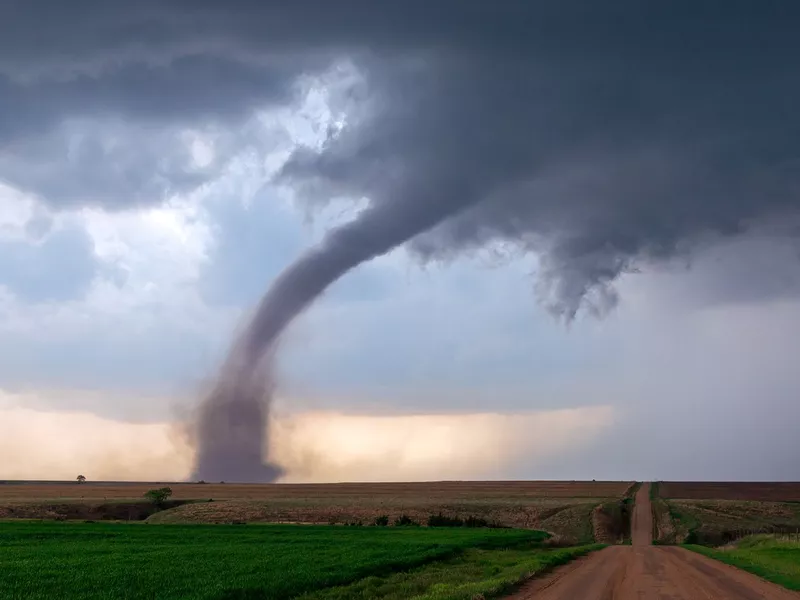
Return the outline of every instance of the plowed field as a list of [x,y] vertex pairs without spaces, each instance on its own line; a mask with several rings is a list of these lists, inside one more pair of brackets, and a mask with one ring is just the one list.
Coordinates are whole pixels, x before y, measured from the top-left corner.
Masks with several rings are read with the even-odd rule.
[[764,501],[800,501],[800,482],[659,482],[658,495],[663,498],[703,500],[741,500]]

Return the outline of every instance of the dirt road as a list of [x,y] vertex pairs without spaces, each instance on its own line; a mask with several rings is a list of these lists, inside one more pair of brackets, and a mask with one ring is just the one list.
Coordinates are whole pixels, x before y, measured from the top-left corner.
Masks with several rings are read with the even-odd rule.
[[649,486],[645,483],[636,494],[632,525],[632,546],[613,546],[573,562],[543,578],[531,581],[510,598],[521,600],[749,600],[800,600],[800,594],[796,594],[747,573],[681,548],[652,546],[652,515],[649,498]]

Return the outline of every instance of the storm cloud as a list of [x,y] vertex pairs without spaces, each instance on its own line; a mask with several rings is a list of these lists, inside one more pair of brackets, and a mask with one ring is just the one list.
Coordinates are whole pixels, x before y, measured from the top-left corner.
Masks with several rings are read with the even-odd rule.
[[[303,77],[328,75],[344,63],[358,75],[346,85],[331,84],[333,104],[344,116],[320,148],[298,147],[278,175],[313,207],[335,198],[367,199],[373,209],[385,206],[398,228],[406,217],[423,220],[431,230],[411,240],[410,247],[422,260],[443,259],[489,245],[504,244],[539,257],[539,295],[554,313],[571,319],[581,307],[603,313],[617,302],[614,279],[645,264],[690,254],[695,244],[720,236],[738,236],[777,220],[783,228],[774,235],[795,237],[786,220],[798,210],[800,78],[796,72],[800,10],[788,1],[757,7],[741,1],[702,7],[685,1],[654,8],[626,0],[609,4],[508,2],[490,8],[479,2],[382,3],[353,0],[332,4],[307,0],[291,3],[234,1],[229,3],[7,2],[0,28],[0,177],[61,209],[90,204],[112,210],[162,202],[173,192],[198,186],[224,166],[224,154],[200,168],[187,159],[185,148],[162,137],[177,128],[230,127],[266,106],[291,106]],[[100,119],[126,123],[111,143],[100,139],[63,142],[66,128],[77,119]],[[25,168],[19,161],[35,156],[37,146],[49,149],[49,169]],[[138,144],[135,132],[159,131]]]

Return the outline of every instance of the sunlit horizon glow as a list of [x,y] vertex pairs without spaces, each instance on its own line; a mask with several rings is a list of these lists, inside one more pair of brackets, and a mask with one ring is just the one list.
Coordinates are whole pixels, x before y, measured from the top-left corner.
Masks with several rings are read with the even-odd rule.
[[[515,413],[376,415],[313,411],[273,418],[271,457],[288,471],[282,482],[397,481],[457,479],[500,479],[512,472],[515,464],[534,465],[561,452],[588,445],[614,422],[612,407],[602,406],[559,410]],[[136,424],[104,418],[87,412],[60,412],[13,407],[0,408],[0,478],[15,480],[73,480],[79,472],[91,480],[132,481],[185,481],[191,470],[194,453],[190,443],[177,423]]]

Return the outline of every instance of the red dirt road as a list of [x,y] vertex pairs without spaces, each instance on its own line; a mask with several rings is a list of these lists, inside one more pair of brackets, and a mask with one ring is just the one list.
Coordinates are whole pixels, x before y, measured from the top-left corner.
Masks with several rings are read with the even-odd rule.
[[800,600],[800,595],[784,589],[745,572],[681,548],[652,546],[652,515],[649,498],[649,486],[645,483],[636,494],[632,524],[632,546],[613,546],[573,562],[543,578],[531,581],[510,598],[521,600],[738,600]]

